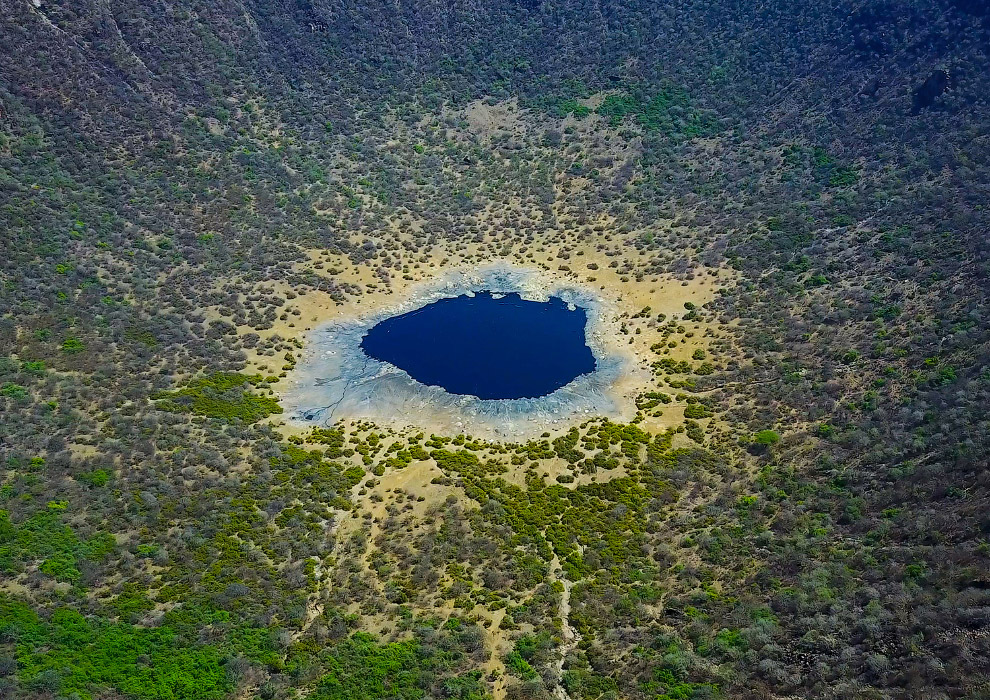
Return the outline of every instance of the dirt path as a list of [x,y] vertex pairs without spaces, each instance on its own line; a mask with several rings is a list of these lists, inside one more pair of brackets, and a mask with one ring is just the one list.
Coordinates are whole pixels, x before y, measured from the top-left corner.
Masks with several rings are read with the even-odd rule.
[[[553,689],[553,695],[558,700],[571,700],[568,695],[562,683],[563,666],[567,655],[578,645],[579,637],[576,631],[569,623],[570,605],[570,597],[573,582],[560,575],[559,580],[563,588],[560,605],[560,613],[562,624],[562,630],[561,634],[562,640],[559,657],[555,663],[556,684]],[[560,560],[555,556],[551,564],[551,571],[560,571]]]

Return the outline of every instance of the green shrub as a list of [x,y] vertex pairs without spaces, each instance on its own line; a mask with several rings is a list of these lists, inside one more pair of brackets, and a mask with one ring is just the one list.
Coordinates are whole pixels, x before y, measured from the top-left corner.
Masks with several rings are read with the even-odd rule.
[[850,186],[856,183],[859,178],[859,174],[854,168],[847,166],[841,166],[834,169],[831,174],[828,181],[829,186],[834,187],[839,187]]
[[158,402],[158,407],[164,410],[175,412],[187,412],[228,421],[240,420],[249,423],[255,422],[272,414],[280,414],[282,409],[275,398],[254,393],[249,390],[250,386],[262,383],[263,379],[260,375],[245,375],[237,373],[215,373],[208,376],[195,379],[178,390],[158,393],[154,397]]
[[25,361],[21,363],[21,370],[27,373],[37,376],[44,376],[46,368],[44,361]]
[[694,403],[685,407],[684,414],[684,418],[697,419],[703,419],[711,416],[712,414],[708,407],[700,403]]
[[65,352],[71,354],[81,352],[85,347],[83,343],[77,337],[69,336],[62,342],[61,349]]
[[109,481],[111,477],[111,473],[103,468],[81,474],[75,477],[77,481],[84,483],[92,487],[101,487],[106,485]]
[[514,650],[506,656],[505,662],[507,669],[513,674],[525,680],[531,680],[539,677],[536,672],[525,658],[518,651]]
[[766,429],[758,432],[753,435],[752,442],[755,444],[769,447],[776,444],[780,441],[781,437],[776,431],[770,429]]
[[5,382],[0,388],[0,396],[2,396],[14,399],[22,399],[28,397],[28,392],[25,387],[11,382]]
[[699,424],[692,420],[686,420],[685,423],[686,435],[692,440],[702,445],[704,441],[704,432]]

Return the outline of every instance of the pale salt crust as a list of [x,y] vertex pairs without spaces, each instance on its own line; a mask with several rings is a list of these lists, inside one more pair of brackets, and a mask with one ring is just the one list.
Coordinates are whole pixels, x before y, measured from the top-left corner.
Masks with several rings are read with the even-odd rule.
[[[341,420],[367,419],[381,426],[453,434],[462,433],[490,439],[528,438],[595,416],[628,422],[635,414],[634,401],[618,387],[639,370],[622,346],[614,306],[602,298],[597,291],[555,278],[544,271],[502,263],[450,269],[438,277],[412,286],[403,302],[359,317],[326,322],[307,334],[304,353],[280,398],[290,422],[304,426],[326,426]],[[596,358],[596,369],[548,395],[536,398],[493,400],[449,393],[440,387],[421,384],[394,365],[368,357],[360,348],[361,340],[370,328],[384,319],[420,308],[439,299],[469,294],[486,290],[496,294],[518,293],[524,300],[547,301],[552,295],[587,311],[586,341]]]

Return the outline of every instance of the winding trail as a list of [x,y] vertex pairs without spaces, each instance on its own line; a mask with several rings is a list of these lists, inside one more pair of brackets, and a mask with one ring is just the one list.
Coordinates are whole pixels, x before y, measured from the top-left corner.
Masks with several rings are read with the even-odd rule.
[[[562,625],[562,643],[559,650],[559,658],[554,662],[556,682],[552,692],[556,700],[571,700],[564,687],[562,680],[563,668],[567,655],[576,648],[579,641],[579,636],[574,628],[569,623],[571,589],[574,583],[562,575],[558,579],[563,588],[560,603],[560,613]],[[552,570],[560,570],[559,558],[555,557],[551,564]]]

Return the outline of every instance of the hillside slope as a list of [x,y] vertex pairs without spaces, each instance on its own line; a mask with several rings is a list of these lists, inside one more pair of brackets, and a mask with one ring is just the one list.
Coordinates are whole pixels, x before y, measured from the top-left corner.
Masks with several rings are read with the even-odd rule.
[[[990,305],[990,10],[978,0],[564,2],[101,1],[4,0],[0,7],[0,690],[14,697],[386,698],[984,697],[990,690],[990,497]],[[278,397],[321,313],[384,302],[445,267],[498,259],[545,268],[652,305],[619,320],[635,342],[652,351],[634,425],[591,421],[522,445],[343,423],[305,434],[282,420]],[[692,289],[709,283],[712,300],[660,315],[662,290]]]

